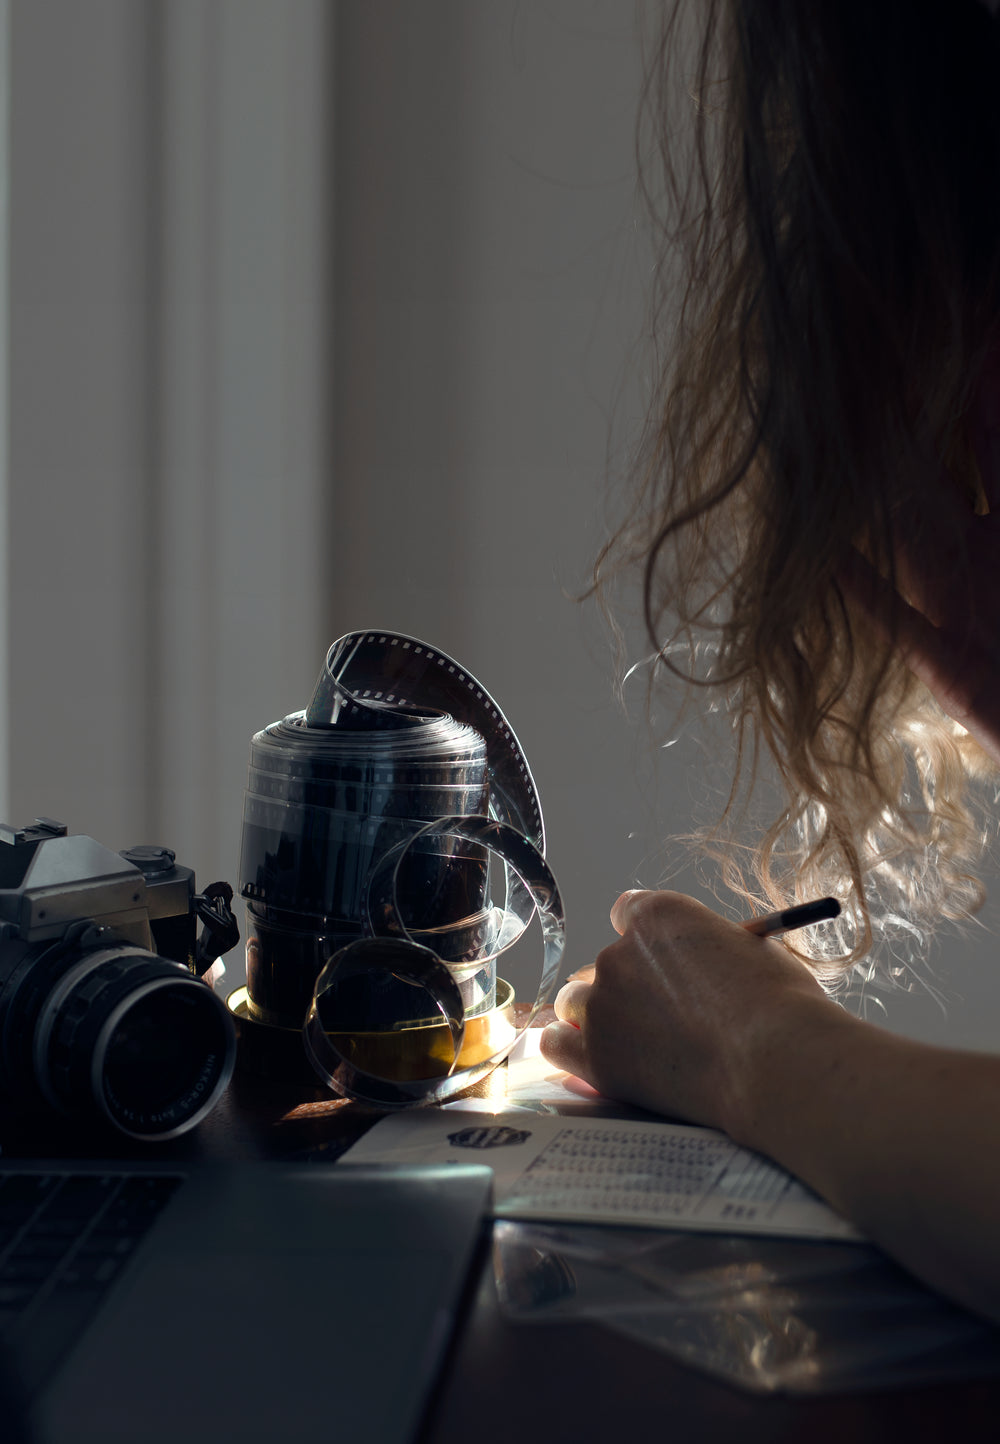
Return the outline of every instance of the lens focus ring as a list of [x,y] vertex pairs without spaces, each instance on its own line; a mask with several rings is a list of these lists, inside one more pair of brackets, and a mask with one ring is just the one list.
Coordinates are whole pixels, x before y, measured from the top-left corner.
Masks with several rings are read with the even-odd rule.
[[171,960],[138,950],[118,949],[94,954],[82,960],[51,994],[38,1017],[35,1056],[36,1078],[50,1102],[64,1112],[80,1113],[82,1103],[134,1138],[162,1139],[187,1131],[210,1109],[231,1076],[235,1053],[235,1036],[224,1006],[208,987]]

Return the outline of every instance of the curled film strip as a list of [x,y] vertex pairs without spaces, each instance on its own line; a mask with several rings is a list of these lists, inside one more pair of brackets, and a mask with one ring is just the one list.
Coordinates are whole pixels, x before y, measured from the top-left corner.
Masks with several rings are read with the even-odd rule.
[[537,790],[523,751],[504,714],[485,688],[467,671],[445,653],[413,638],[393,632],[372,631],[349,633],[331,646],[304,718],[309,727],[334,726],[343,717],[404,716],[406,708],[439,712],[471,727],[484,739],[490,778],[490,806],[499,820],[507,823],[527,837],[542,854],[545,850],[544,826]]
[[[337,1091],[387,1105],[442,1099],[468,1086],[502,1060],[520,1031],[498,1021],[509,989],[496,975],[495,959],[521,935],[537,910],[542,925],[544,957],[536,999],[523,1028],[552,991],[563,946],[564,924],[558,889],[542,855],[544,830],[538,794],[522,749],[500,708],[475,677],[445,654],[413,638],[387,631],[351,632],[330,647],[308,707],[257,734],[252,743],[239,878],[248,913],[248,999],[254,1021],[299,1026],[307,1005],[306,1051],[320,1076]],[[409,1076],[395,1056],[386,1074],[386,1039],[402,1045],[433,1024],[437,1056],[431,1076]],[[503,863],[506,896],[502,909],[487,897],[487,855]]]
[[[519,1027],[508,1026],[505,1038],[479,1059],[460,1069],[457,1065],[467,1026],[463,1001],[453,973],[430,949],[419,946],[409,935],[398,910],[398,878],[409,843],[403,845],[396,858],[388,858],[373,877],[369,918],[378,933],[335,953],[319,975],[304,1030],[305,1047],[318,1074],[335,1092],[383,1106],[443,1101],[477,1082],[504,1059],[552,993],[565,947],[565,922],[560,892],[550,869],[533,844],[514,828],[486,817],[444,817],[424,827],[420,837],[463,837],[491,851],[518,877],[542,928],[543,962],[534,1003]],[[362,1067],[340,1042],[335,1018],[327,1014],[326,1002],[342,975],[371,966],[387,968],[428,992],[448,1027],[453,1060],[442,1077],[385,1079]]]

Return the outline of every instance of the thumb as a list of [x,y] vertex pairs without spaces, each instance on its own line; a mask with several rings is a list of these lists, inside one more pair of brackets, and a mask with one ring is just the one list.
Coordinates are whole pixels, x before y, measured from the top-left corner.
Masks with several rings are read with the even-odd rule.
[[628,924],[630,912],[635,899],[646,896],[648,890],[640,889],[631,889],[624,892],[620,895],[612,907],[610,914],[611,923],[619,935],[623,935]]

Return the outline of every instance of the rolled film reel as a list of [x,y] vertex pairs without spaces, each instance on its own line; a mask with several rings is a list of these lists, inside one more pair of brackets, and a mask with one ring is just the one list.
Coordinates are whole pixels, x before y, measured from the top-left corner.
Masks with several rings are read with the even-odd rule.
[[[556,980],[565,945],[565,921],[560,892],[549,867],[531,842],[510,826],[484,817],[447,817],[427,825],[419,837],[453,837],[471,840],[500,858],[522,885],[516,895],[522,912],[517,918],[518,936],[537,911],[543,937],[543,963],[535,1001],[520,1027],[509,1026],[509,1035],[486,1056],[464,1068],[456,1069],[467,1026],[465,1009],[454,971],[410,936],[399,913],[399,876],[410,841],[397,850],[398,856],[385,858],[370,878],[368,922],[374,934],[335,953],[319,975],[303,1033],[308,1054],[319,1076],[337,1093],[383,1106],[442,1101],[473,1084],[503,1061],[521,1034],[547,1000]],[[443,1076],[387,1079],[358,1064],[357,1038],[348,1039],[344,1049],[334,1016],[326,1016],[326,1002],[341,977],[373,965],[387,969],[429,995],[448,1028],[453,1059]]]
[[543,855],[545,850],[544,827],[538,794],[523,750],[503,713],[484,687],[468,672],[446,654],[415,639],[394,632],[350,632],[330,647],[304,718],[310,727],[329,727],[347,719],[363,718],[367,727],[400,726],[399,718],[410,708],[446,715],[473,728],[484,739],[490,780],[490,805],[497,818],[523,833]]
[[[246,1007],[252,1022],[299,1029],[305,1014],[329,1013],[334,991],[338,1002],[330,1033],[351,1047],[360,1095],[385,1104],[444,1096],[470,1084],[469,1058],[478,1077],[501,1060],[514,1034],[507,1015],[512,990],[496,976],[496,958],[523,933],[539,900],[559,897],[543,858],[544,830],[538,794],[522,749],[500,708],[477,680],[446,654],[401,633],[351,632],[330,647],[308,707],[266,728],[252,739],[240,872],[248,919]],[[412,1045],[421,1029],[434,1034],[432,1077],[370,1080],[373,1074],[356,1060],[389,1034]],[[495,908],[487,895],[488,856],[501,860],[505,878],[505,904]],[[321,1043],[307,1051],[324,1080],[342,1092],[344,1057],[317,1065]],[[536,1009],[548,997],[554,943],[547,935]],[[561,905],[545,902],[550,929],[562,930]],[[335,988],[328,967],[339,956]],[[326,977],[317,1006],[317,978]]]

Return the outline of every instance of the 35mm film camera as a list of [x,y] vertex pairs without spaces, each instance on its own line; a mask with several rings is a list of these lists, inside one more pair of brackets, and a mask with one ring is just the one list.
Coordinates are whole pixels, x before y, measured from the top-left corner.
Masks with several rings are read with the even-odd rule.
[[236,1048],[235,1031],[224,1004],[202,978],[213,962],[238,941],[229,885],[219,882],[198,895],[193,870],[178,863],[169,848],[141,846],[117,854],[87,835],[68,836],[66,826],[45,818],[21,830],[0,824],[0,1091],[11,1098],[40,1096],[62,1113],[102,1119],[133,1139],[170,1139],[192,1127],[213,1107],[232,1074]]

